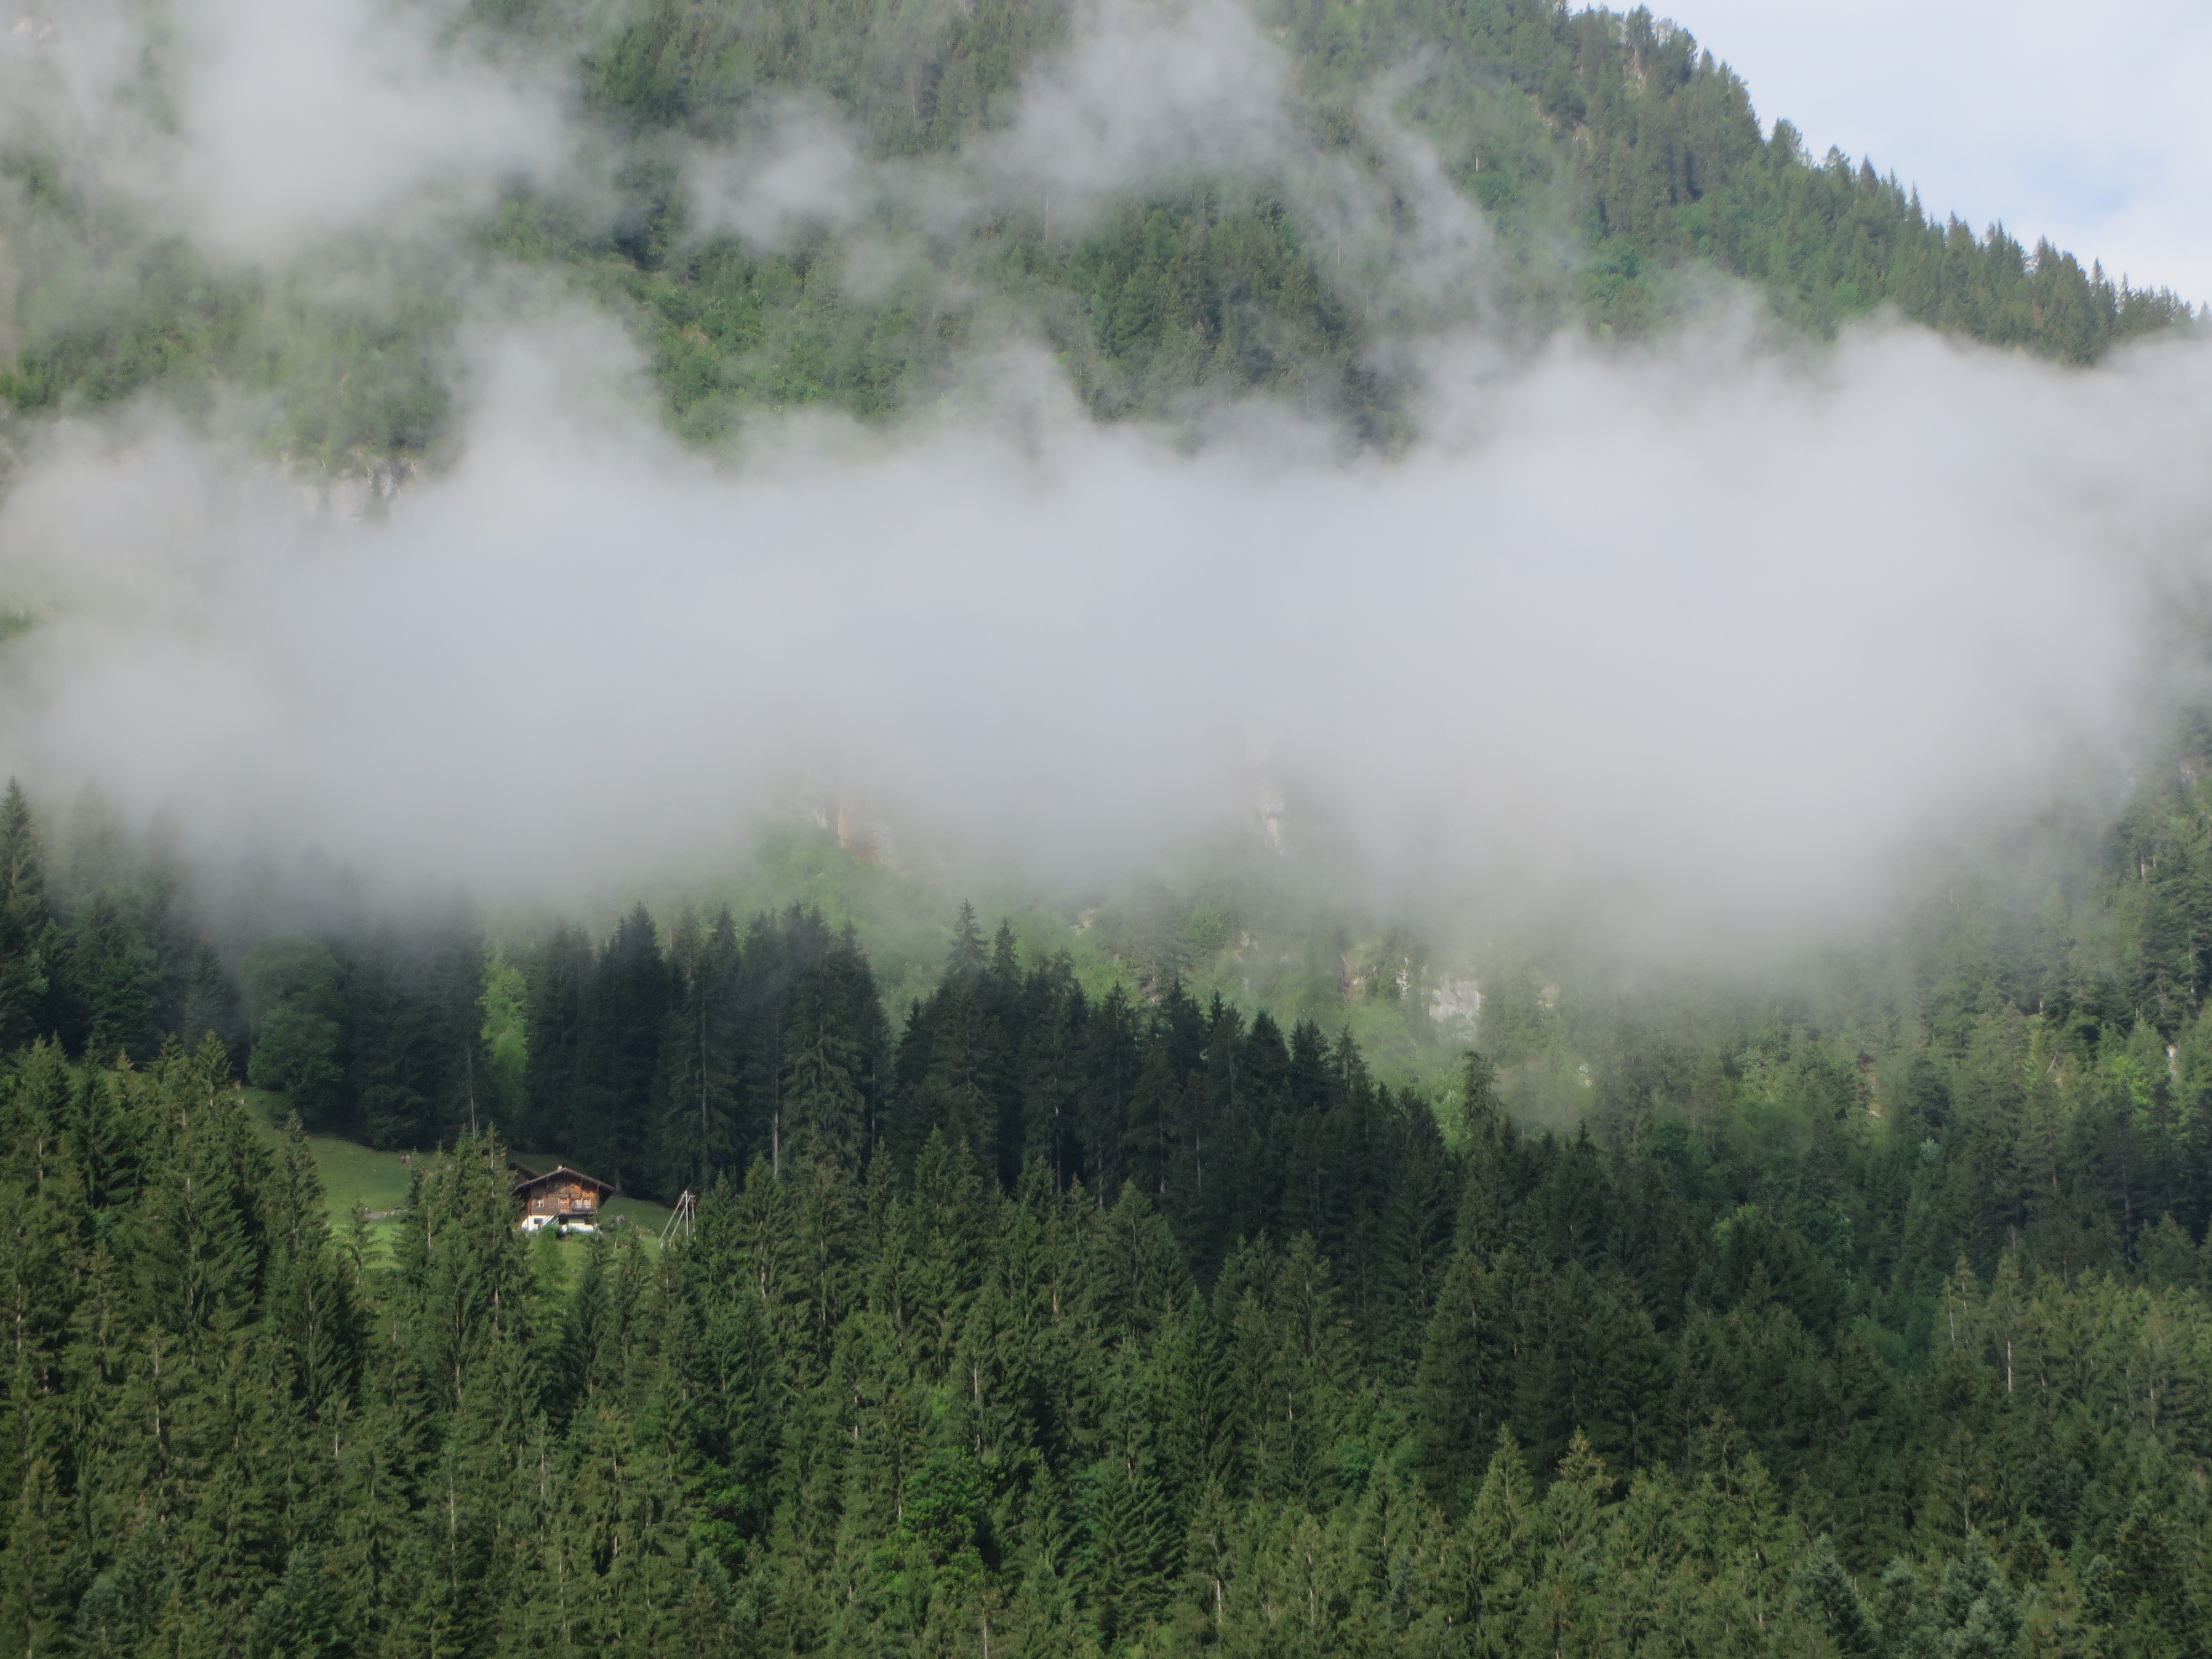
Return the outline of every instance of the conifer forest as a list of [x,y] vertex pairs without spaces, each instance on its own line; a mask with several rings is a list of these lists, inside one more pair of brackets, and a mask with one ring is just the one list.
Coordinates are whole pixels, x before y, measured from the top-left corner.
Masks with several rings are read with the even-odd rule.
[[[1922,198],[1897,159],[1820,155],[1677,21],[1540,0],[26,0],[0,6],[0,1659],[2212,1659],[2212,775],[2206,316],[2188,295]],[[360,20],[337,64],[297,52],[300,199],[264,138],[225,146],[222,76],[294,11]],[[310,142],[320,107],[405,151]],[[542,1179],[605,1197],[525,1218]]]
[[[2078,364],[2194,315],[2170,290],[2137,288],[2068,252],[1948,216],[1865,160],[1812,155],[1786,118],[1763,132],[1744,83],[1683,27],[1552,1],[1261,0],[1255,21],[1291,52],[1291,110],[1312,167],[1336,167],[1377,202],[1379,249],[1363,258],[1280,158],[1213,168],[1194,159],[1117,192],[1073,235],[1052,224],[1049,191],[1018,192],[950,227],[900,217],[916,185],[890,172],[891,203],[765,249],[714,225],[683,163],[687,144],[744,137],[792,100],[818,99],[851,124],[864,162],[891,170],[951,159],[1009,128],[1023,76],[1068,42],[1081,9],[1068,0],[1004,0],[923,10],[873,2],[828,10],[775,0],[644,0],[598,8],[549,0],[471,0],[465,33],[565,75],[607,151],[613,208],[514,181],[456,255],[429,261],[368,241],[333,255],[360,279],[334,285],[315,269],[241,276],[72,179],[52,146],[0,151],[20,324],[0,353],[0,394],[17,417],[99,408],[149,393],[190,415],[244,401],[282,452],[366,476],[448,454],[458,416],[447,363],[470,277],[491,264],[543,276],[611,309],[649,354],[653,382],[678,431],[710,443],[759,410],[824,406],[875,421],[930,404],[968,362],[1018,335],[1042,339],[1097,418],[1182,417],[1204,400],[1267,392],[1341,424],[1360,441],[1388,447],[1407,440],[1415,378],[1402,356],[1444,312],[1529,348],[1565,325],[1644,337],[1741,283],[1787,327],[1820,335],[1886,306],[1933,328]],[[1401,228],[1416,193],[1370,97],[1394,76],[1403,125],[1431,149],[1449,189],[1486,215],[1501,257],[1441,302],[1409,281]],[[912,238],[919,252],[890,281],[859,282],[849,248],[872,233]]]
[[[1831,981],[1820,1005],[1615,1007],[1594,1017],[1591,1106],[1571,1129],[1521,1127],[1479,1051],[1441,1101],[1376,1082],[1350,1038],[1164,988],[1100,996],[960,913],[935,988],[890,1018],[860,944],[809,911],[550,931],[525,963],[527,1074],[503,1106],[478,1026],[485,950],[465,926],[410,939],[290,940],[244,1066],[299,1103],[283,1135],[258,1132],[236,1084],[246,1028],[155,872],[60,900],[20,792],[5,822],[7,1304],[5,1620],[12,1651],[42,1653],[686,1653],[2186,1654],[2205,1647],[2212,1449],[2212,1014],[2201,1012],[2212,919],[2207,784],[2175,782],[2138,800],[2069,913],[2021,927],[1962,893],[1925,933]],[[690,1231],[605,1230],[582,1248],[519,1232],[501,1139],[554,1147],[639,1193],[699,1195]],[[302,1124],[428,1148],[388,1228],[327,1212]]]

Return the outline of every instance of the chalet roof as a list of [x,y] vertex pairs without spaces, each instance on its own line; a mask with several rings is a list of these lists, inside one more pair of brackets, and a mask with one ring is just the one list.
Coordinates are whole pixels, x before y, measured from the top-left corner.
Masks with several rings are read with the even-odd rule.
[[613,1196],[616,1190],[612,1185],[562,1164],[542,1174],[532,1174],[519,1164],[510,1165],[518,1176],[511,1190],[518,1195],[563,1177],[576,1183],[594,1188],[601,1197]]

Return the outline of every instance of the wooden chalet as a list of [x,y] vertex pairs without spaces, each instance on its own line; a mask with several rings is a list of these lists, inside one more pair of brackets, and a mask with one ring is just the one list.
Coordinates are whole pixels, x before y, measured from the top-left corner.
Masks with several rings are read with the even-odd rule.
[[614,1186],[562,1164],[542,1174],[518,1163],[509,1163],[514,1178],[512,1191],[522,1205],[524,1216],[545,1216],[563,1222],[594,1222],[601,1201],[616,1194]]

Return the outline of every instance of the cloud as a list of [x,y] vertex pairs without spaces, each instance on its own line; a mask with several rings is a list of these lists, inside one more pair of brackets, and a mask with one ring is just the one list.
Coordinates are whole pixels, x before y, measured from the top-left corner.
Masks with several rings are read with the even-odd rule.
[[454,472],[404,494],[384,524],[337,524],[236,462],[170,436],[53,434],[0,514],[0,580],[46,594],[55,619],[9,647],[0,763],[57,790],[91,775],[134,812],[167,811],[206,848],[258,836],[313,845],[372,876],[465,879],[488,899],[550,902],[712,866],[801,777],[831,777],[941,842],[1070,879],[1131,870],[1254,815],[1263,793],[1285,788],[1387,880],[1505,901],[1606,894],[1625,938],[1832,925],[1879,896],[1895,854],[1948,814],[2046,798],[2066,755],[2135,740],[2161,585],[2193,565],[2209,501],[2191,463],[2212,420],[2212,362],[2197,343],[2146,349],[2086,376],[1902,331],[1862,331],[1810,368],[1708,337],[1632,356],[1563,349],[1514,380],[1437,385],[1442,433],[1401,459],[1317,464],[1314,447],[1225,440],[1195,454],[1033,403],[1026,434],[964,415],[890,435],[808,421],[765,431],[734,471],[678,452],[596,376],[623,372],[611,325],[572,314],[480,337],[484,394]]
[[1247,8],[1215,0],[1129,0],[1087,9],[1071,51],[1038,64],[1025,84],[1018,113],[1009,131],[982,147],[986,167],[1001,177],[1062,191],[1064,210],[1079,211],[1087,199],[1204,172],[1262,172],[1301,148],[1289,119],[1283,91],[1287,62]]
[[489,207],[506,182],[558,167],[569,145],[556,90],[480,57],[470,47],[455,7],[391,0],[183,0],[153,15],[123,0],[72,0],[64,7],[18,0],[0,10],[0,100],[14,137],[52,140],[77,179],[132,198],[162,225],[228,259],[278,264],[313,243],[356,233],[401,238],[456,227]]
[[788,96],[755,113],[745,137],[736,143],[696,149],[689,157],[686,173],[691,228],[702,235],[734,234],[757,248],[783,252],[810,231],[843,227],[856,221],[872,206],[880,186],[863,163],[854,136],[833,109],[819,100]]
[[1292,122],[1284,91],[1290,63],[1248,8],[1231,0],[1101,0],[1079,7],[1066,48],[1041,58],[1025,76],[1012,124],[974,134],[957,152],[868,160],[850,123],[826,100],[780,93],[747,108],[733,140],[694,145],[685,161],[692,230],[702,234],[734,234],[758,248],[783,252],[803,234],[879,216],[899,229],[952,234],[1012,209],[1036,216],[1051,234],[1081,234],[1103,207],[1133,191],[1175,188],[1225,176],[1249,181],[1315,170],[1318,155]]
[[[1195,0],[1091,12],[1070,53],[1036,70],[1012,127],[946,161],[871,162],[824,106],[790,100],[754,109],[735,145],[690,156],[697,222],[773,248],[841,225],[859,248],[1045,204],[1065,226],[1115,193],[1225,171],[1284,188],[1338,286],[1419,346],[1420,437],[1396,457],[1345,457],[1337,434],[1262,404],[1221,410],[1188,442],[1086,422],[1048,359],[1018,345],[895,430],[862,430],[819,416],[754,422],[738,456],[684,453],[663,433],[632,349],[611,319],[501,288],[480,292],[453,381],[472,400],[452,471],[403,489],[386,519],[360,524],[251,453],[134,416],[38,432],[0,507],[0,591],[46,618],[0,651],[0,763],[55,793],[93,778],[134,815],[167,814],[204,858],[307,846],[387,884],[465,880],[495,903],[575,902],[711,868],[802,782],[866,798],[910,836],[996,867],[1087,884],[1152,866],[1195,839],[1275,828],[1382,891],[1456,896],[1492,915],[1574,899],[1604,910],[1620,939],[1743,939],[1838,924],[1887,892],[1898,856],[1936,827],[2047,799],[2083,756],[2133,751],[2171,656],[2173,599],[2203,574],[2209,348],[2171,341],[2081,374],[1881,325],[1793,355],[1724,307],[1653,348],[1498,351],[1486,320],[1486,228],[1375,92],[1361,163],[1317,149],[1283,115],[1283,58],[1243,9]],[[438,236],[513,169],[556,166],[575,143],[552,100],[453,48],[447,16],[350,1],[192,0],[154,93],[137,86],[125,31],[97,3],[29,35],[7,70],[78,164],[137,187],[237,258],[271,258],[344,231]]]
[[[696,238],[734,234],[757,251],[783,252],[823,230],[845,233],[847,282],[903,268],[923,242],[952,237],[1013,212],[1025,215],[1050,238],[1081,237],[1133,195],[1158,197],[1225,183],[1287,202],[1320,271],[1380,336],[1423,337],[1492,321],[1493,238],[1477,210],[1450,183],[1433,148],[1393,116],[1396,81],[1376,88],[1362,105],[1362,159],[1324,148],[1293,118],[1287,88],[1294,67],[1282,47],[1238,0],[1101,0],[1079,7],[1066,48],[1041,59],[1024,80],[1013,121],[942,155],[867,158],[851,125],[826,100],[781,94],[749,109],[734,141],[692,146],[685,160],[690,230]],[[1399,341],[1393,355],[1419,355]]]

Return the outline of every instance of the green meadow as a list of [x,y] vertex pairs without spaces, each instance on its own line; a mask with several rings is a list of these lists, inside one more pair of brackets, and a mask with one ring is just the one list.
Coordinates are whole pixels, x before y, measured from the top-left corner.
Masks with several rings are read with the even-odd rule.
[[[432,1154],[418,1151],[380,1150],[337,1136],[309,1134],[307,1138],[325,1196],[333,1231],[343,1237],[359,1221],[380,1255],[385,1252],[410,1193],[413,1162]],[[617,1197],[601,1207],[611,1233],[630,1231],[655,1249],[672,1213],[671,1207],[636,1198]],[[255,1126],[272,1146],[281,1145],[289,1112],[286,1097],[276,1091],[246,1088],[240,1091]],[[557,1153],[514,1152],[516,1160],[541,1171],[563,1161]],[[559,1241],[564,1252],[586,1249],[586,1237],[573,1237]]]

